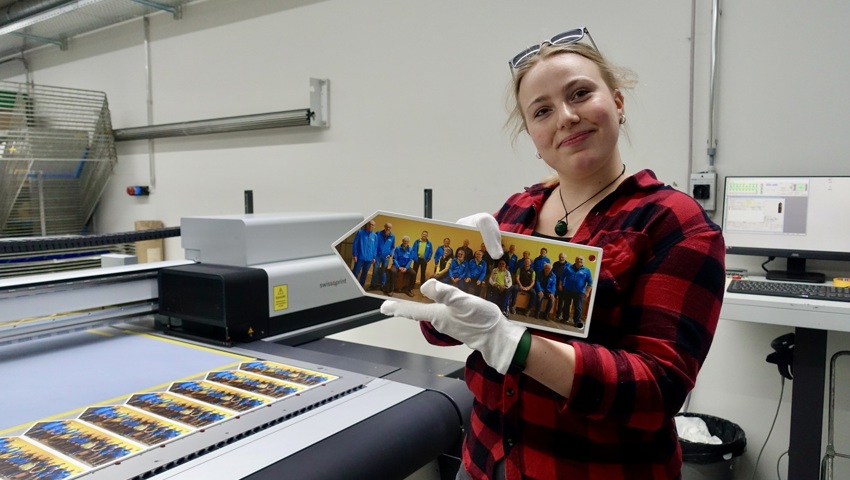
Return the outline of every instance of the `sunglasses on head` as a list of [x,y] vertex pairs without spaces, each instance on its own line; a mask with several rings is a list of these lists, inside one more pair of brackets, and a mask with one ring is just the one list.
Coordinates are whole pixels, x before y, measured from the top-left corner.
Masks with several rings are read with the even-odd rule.
[[523,50],[512,58],[509,62],[511,69],[518,69],[531,58],[538,54],[543,44],[549,44],[553,46],[564,45],[570,44],[578,42],[586,36],[592,45],[594,49],[598,50],[586,26],[569,30],[558,34],[547,40],[545,40],[539,44],[531,46]]

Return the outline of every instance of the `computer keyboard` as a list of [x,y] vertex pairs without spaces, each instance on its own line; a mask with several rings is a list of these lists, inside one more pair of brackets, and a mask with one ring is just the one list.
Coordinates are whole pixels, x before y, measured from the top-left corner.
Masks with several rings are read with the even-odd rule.
[[850,302],[850,288],[821,285],[804,284],[800,283],[749,280],[732,280],[727,288],[727,292],[761,295],[834,301]]

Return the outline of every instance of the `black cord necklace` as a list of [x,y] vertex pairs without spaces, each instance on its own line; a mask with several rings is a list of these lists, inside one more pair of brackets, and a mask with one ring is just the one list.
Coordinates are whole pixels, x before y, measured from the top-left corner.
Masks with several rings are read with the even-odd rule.
[[613,184],[624,174],[626,166],[624,165],[620,174],[608,184],[598,191],[596,193],[573,209],[568,211],[565,204],[560,186],[559,187],[559,194],[565,214],[556,224],[554,228],[555,233],[559,236],[563,236],[567,233],[569,229],[568,216],[579,208],[586,204]]

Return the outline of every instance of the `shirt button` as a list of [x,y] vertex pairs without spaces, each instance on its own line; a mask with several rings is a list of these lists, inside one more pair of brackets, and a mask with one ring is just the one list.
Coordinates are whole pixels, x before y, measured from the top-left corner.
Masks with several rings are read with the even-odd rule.
[[514,444],[514,442],[512,438],[508,438],[507,437],[506,442],[509,447],[512,447]]
[[514,390],[512,388],[508,388],[510,389],[507,389],[506,394],[508,396],[513,396],[514,394]]

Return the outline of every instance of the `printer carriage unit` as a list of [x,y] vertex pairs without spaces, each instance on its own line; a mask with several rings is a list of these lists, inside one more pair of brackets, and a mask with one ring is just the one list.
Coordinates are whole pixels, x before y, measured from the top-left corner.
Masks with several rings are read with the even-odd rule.
[[263,269],[222,265],[191,264],[160,269],[158,273],[159,305],[160,324],[170,330],[225,342],[237,341],[244,342],[263,338],[269,334],[268,296],[267,291],[268,279]]

